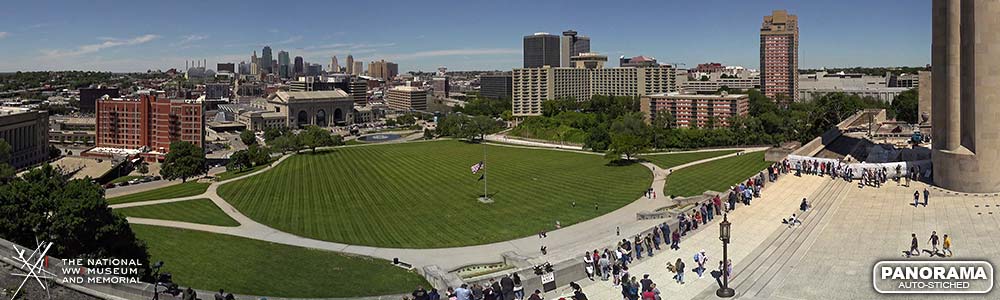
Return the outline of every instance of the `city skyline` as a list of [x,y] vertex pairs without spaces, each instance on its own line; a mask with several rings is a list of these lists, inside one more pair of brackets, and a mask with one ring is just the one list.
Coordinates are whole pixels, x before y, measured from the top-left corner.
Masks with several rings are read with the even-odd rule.
[[[582,10],[572,16],[549,16],[544,13],[563,6],[582,3],[532,3],[533,9],[518,13],[520,22],[508,22],[513,10],[524,5],[491,3],[444,3],[422,4],[399,2],[383,5],[367,3],[332,3],[305,1],[283,5],[287,10],[334,11],[335,17],[303,16],[280,22],[254,16],[255,8],[274,4],[263,2],[243,4],[213,2],[200,4],[197,10],[171,3],[136,3],[110,1],[93,4],[68,2],[58,5],[67,9],[51,10],[49,4],[14,3],[0,15],[0,42],[9,58],[0,62],[0,72],[50,70],[140,71],[183,67],[184,61],[208,59],[210,67],[219,62],[249,62],[250,54],[269,44],[276,52],[282,50],[328,67],[331,57],[353,55],[356,60],[366,62],[382,59],[399,63],[401,72],[420,70],[430,72],[443,65],[452,70],[508,70],[522,65],[522,37],[537,32],[559,33],[571,29],[593,38],[591,49],[609,57],[647,55],[666,63],[683,63],[682,68],[709,61],[758,68],[759,19],[776,9],[784,9],[801,18],[800,68],[863,66],[920,66],[930,63],[930,3],[906,1],[863,3],[859,1],[804,3],[789,1],[770,1],[748,3],[708,1],[698,2],[640,3],[641,9],[626,8]],[[887,27],[874,31],[870,23],[876,19]],[[132,12],[155,11],[160,16]],[[226,26],[208,26],[220,23],[230,24]]]

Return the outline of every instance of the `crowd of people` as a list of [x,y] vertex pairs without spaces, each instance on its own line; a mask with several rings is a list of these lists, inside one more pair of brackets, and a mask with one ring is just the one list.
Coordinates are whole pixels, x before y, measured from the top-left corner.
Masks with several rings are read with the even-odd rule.
[[[943,238],[939,237],[935,230],[932,232],[927,242],[931,245],[931,249],[924,249],[923,252],[925,252],[931,257],[952,257],[953,253],[951,249],[952,244],[952,240],[947,234],[943,234]],[[919,248],[919,242],[915,233],[911,233],[911,243],[909,251],[903,251],[905,256],[909,258],[913,256],[920,256],[921,252]],[[942,245],[942,249],[938,249],[939,241]]]
[[[516,273],[502,276],[499,281],[494,279],[490,279],[489,283],[484,285],[476,284],[463,284],[457,288],[448,287],[443,296],[437,289],[432,289],[428,292],[424,287],[419,287],[411,293],[412,298],[410,296],[402,298],[405,300],[439,300],[443,299],[452,300],[524,300],[525,295],[520,276]],[[536,289],[528,299],[531,300],[542,300],[540,291]]]

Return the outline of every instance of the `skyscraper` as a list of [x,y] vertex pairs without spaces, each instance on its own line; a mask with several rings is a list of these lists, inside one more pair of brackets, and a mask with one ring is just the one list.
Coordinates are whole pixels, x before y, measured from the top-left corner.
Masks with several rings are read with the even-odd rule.
[[388,62],[384,60],[370,62],[368,70],[369,77],[370,76],[384,79],[388,81],[395,77],[398,73],[398,64],[392,62]]
[[355,75],[354,68],[354,61],[353,56],[349,54],[347,57],[346,63],[346,73],[348,74]]
[[305,73],[305,68],[303,58],[300,56],[296,56],[294,59],[294,65],[293,72],[294,76],[298,76]]
[[353,64],[352,75],[363,75],[364,73],[363,61],[354,61]]
[[333,56],[332,58],[331,69],[331,73],[339,73],[340,71],[340,67],[336,56]]
[[586,53],[590,52],[590,38],[585,36],[578,36],[576,31],[570,30],[562,32],[562,36],[560,39],[560,66],[565,67],[572,67],[571,57],[576,56],[582,53]]
[[288,52],[282,50],[278,52],[278,74],[280,78],[289,78],[290,69],[291,61]]
[[262,72],[266,74],[269,73],[273,73],[272,65],[271,63],[273,59],[272,54],[272,49],[268,46],[264,46],[262,52],[259,65]]
[[259,75],[261,66],[260,65],[260,60],[257,56],[255,50],[251,58],[250,67],[250,74],[253,75]]
[[796,15],[790,15],[784,10],[776,10],[769,16],[764,16],[760,32],[760,71],[761,89],[766,96],[783,103],[792,102],[798,98],[798,53],[799,35]]
[[559,36],[549,34],[542,32],[523,37],[523,68],[532,68],[541,67],[546,65],[554,67],[560,66],[560,40]]

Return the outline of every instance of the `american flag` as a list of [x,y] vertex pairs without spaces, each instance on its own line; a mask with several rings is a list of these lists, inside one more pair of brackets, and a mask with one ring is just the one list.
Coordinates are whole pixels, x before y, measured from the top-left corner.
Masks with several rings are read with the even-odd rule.
[[480,162],[471,166],[471,170],[473,174],[475,174],[479,172],[484,166],[484,162]]

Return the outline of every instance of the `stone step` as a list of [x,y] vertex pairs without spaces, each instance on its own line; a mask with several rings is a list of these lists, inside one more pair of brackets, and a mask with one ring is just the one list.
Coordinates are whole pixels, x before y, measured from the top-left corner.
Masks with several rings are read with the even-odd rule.
[[[801,260],[804,255],[809,250],[825,227],[831,220],[830,216],[834,215],[842,202],[843,197],[847,194],[851,185],[845,184],[838,188],[836,192],[827,201],[827,205],[823,210],[822,216],[809,219],[809,224],[805,224],[800,228],[794,229],[803,231],[799,239],[785,245],[787,250],[785,251],[784,261],[777,265],[771,267],[765,275],[766,281],[762,280],[754,283],[749,289],[747,293],[760,298],[769,298],[774,291],[782,285],[787,276]],[[792,251],[789,256],[788,251]]]
[[805,252],[800,250],[806,243],[816,230],[838,201],[845,193],[848,183],[839,180],[827,183],[811,197],[813,208],[800,216],[804,223],[794,228],[780,230],[767,239],[756,251],[749,256],[754,258],[743,268],[735,270],[734,286],[743,296],[759,296],[763,289],[770,284],[797,252]]

